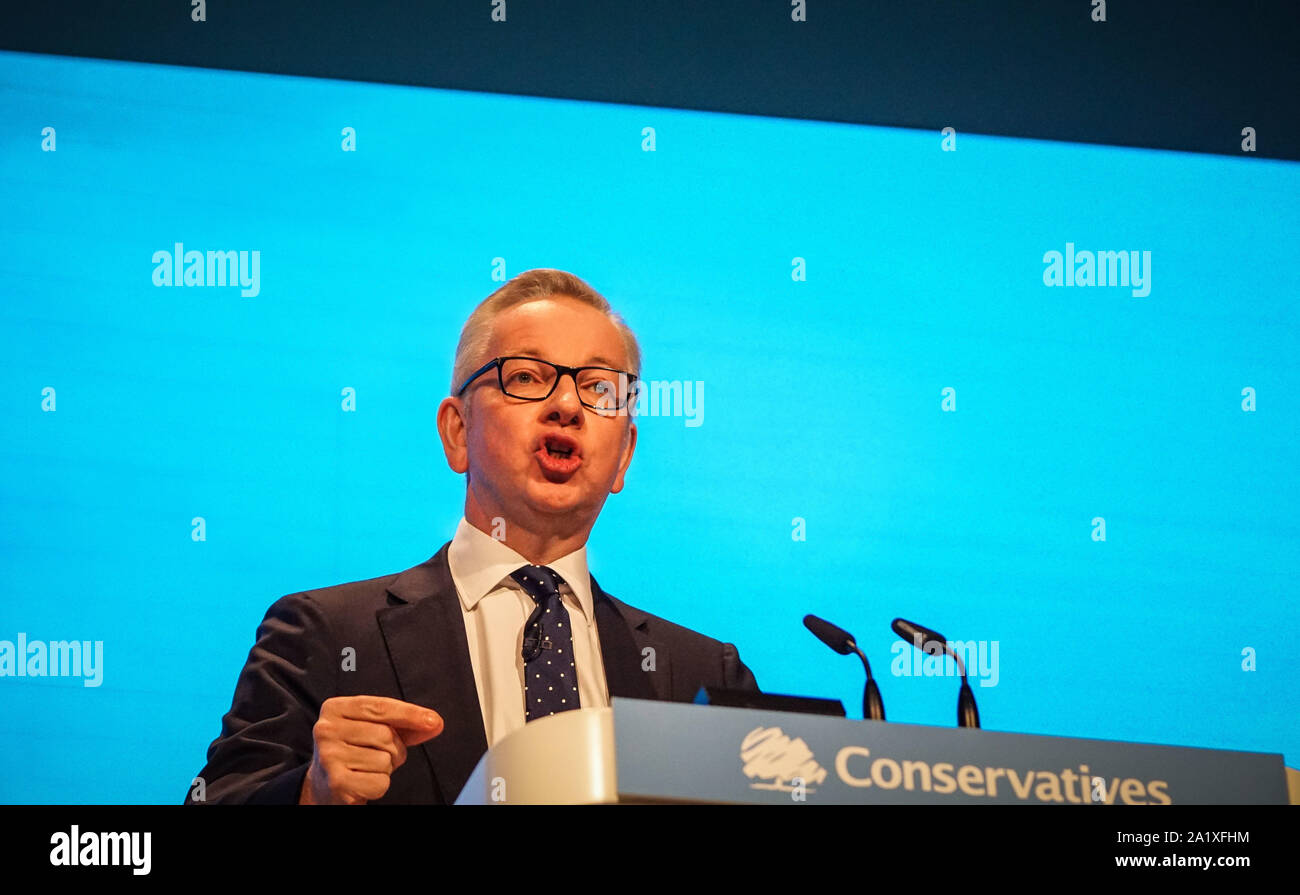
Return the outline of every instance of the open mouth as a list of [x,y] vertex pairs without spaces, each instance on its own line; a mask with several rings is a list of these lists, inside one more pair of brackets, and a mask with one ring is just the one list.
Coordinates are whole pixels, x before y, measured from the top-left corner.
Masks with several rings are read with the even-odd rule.
[[581,451],[576,440],[560,434],[549,434],[542,438],[536,454],[543,471],[550,476],[564,477],[576,471],[582,463]]
[[558,435],[547,435],[542,440],[541,448],[551,457],[567,459],[579,456],[578,445],[574,440],[566,436]]

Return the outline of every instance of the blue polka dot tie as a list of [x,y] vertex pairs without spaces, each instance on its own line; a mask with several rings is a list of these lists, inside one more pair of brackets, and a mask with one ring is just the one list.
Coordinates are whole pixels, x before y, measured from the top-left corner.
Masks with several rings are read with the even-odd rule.
[[548,566],[528,565],[511,574],[534,599],[536,607],[524,631],[525,687],[526,721],[580,707],[569,615],[560,597],[559,586],[564,580]]

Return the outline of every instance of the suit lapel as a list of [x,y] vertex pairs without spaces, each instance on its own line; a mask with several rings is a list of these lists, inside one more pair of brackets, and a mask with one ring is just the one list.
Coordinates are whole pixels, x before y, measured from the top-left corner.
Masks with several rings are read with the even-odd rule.
[[650,639],[645,632],[648,615],[602,592],[593,575],[591,579],[593,601],[609,697],[669,700],[671,696],[671,668],[669,652],[664,644]]
[[401,574],[388,588],[390,605],[377,614],[404,701],[434,709],[445,721],[444,733],[419,746],[429,763],[444,803],[452,803],[488,746],[470,658],[462,610],[447,561],[448,543],[432,559]]
[[[376,614],[404,701],[434,709],[445,721],[444,733],[418,747],[426,757],[444,803],[452,803],[488,746],[469,652],[461,605],[447,562],[448,543],[429,560],[400,574],[388,588],[389,605]],[[592,576],[592,595],[609,697],[671,700],[671,659],[667,646],[646,636],[647,614],[604,593]]]

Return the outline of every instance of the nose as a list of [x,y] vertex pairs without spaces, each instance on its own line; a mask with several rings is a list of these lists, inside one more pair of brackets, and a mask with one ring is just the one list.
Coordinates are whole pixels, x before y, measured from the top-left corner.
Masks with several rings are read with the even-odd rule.
[[546,419],[558,418],[563,423],[580,425],[583,419],[583,406],[578,397],[576,374],[568,373],[560,376],[553,392],[546,402]]

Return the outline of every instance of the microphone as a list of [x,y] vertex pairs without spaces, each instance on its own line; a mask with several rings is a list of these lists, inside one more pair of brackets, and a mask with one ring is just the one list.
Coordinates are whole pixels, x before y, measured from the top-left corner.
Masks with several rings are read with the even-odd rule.
[[541,619],[544,603],[538,601],[524,627],[524,636],[521,649],[521,656],[525,663],[533,661],[540,653],[542,648],[550,648],[551,644],[549,638],[544,638],[541,633]]
[[[937,655],[939,649],[954,659],[962,676],[958,707],[958,725],[962,727],[979,728],[980,722],[973,692],[968,682],[966,669],[960,655],[949,646],[945,637],[933,630],[900,618],[895,618],[890,626],[900,638],[911,641],[915,647],[931,655]],[[930,646],[937,643],[937,647]]]
[[803,623],[817,638],[836,652],[843,655],[856,653],[862,661],[866,674],[863,699],[863,715],[865,720],[886,721],[881,695],[872,675],[867,657],[857,646],[854,638],[846,631],[816,616],[809,614],[804,617]]

